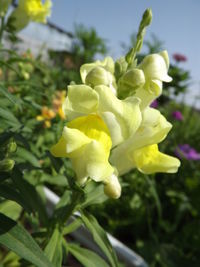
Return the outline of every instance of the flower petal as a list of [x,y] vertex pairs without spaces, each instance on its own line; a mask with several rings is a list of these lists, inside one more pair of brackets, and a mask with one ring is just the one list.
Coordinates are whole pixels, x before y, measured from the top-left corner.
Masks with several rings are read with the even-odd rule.
[[179,165],[180,167],[180,162],[177,158],[173,157],[170,156],[163,153],[159,152],[158,147],[156,144],[154,145],[148,146],[138,150],[134,151],[133,156],[133,161],[134,161],[137,168],[142,172],[148,174],[160,172],[169,173],[173,173],[177,172]]
[[146,80],[154,80],[152,79],[168,82],[169,82],[173,79],[171,77],[167,75],[167,73],[169,65],[169,61],[167,51],[164,51],[158,54],[152,54],[145,57],[139,66],[139,68],[143,70],[145,75]]
[[[94,89],[97,93],[99,97],[99,104],[98,111],[100,115],[105,121],[109,129],[112,139],[113,147],[120,143],[134,133],[138,128],[141,122],[141,113],[139,108],[140,100],[135,97],[130,97],[123,100],[119,100],[112,92],[109,87],[101,85],[102,86],[96,86]],[[116,129],[118,129],[118,134],[116,134]]]
[[71,120],[79,116],[81,116],[96,112],[98,107],[98,94],[90,87],[86,85],[70,85],[72,86],[68,86],[68,95],[63,105],[63,110],[68,119]]
[[132,160],[132,155],[134,151],[143,147],[161,142],[166,136],[172,127],[170,123],[166,120],[164,116],[162,116],[158,110],[151,108],[146,108],[142,114],[143,119],[141,124],[138,130],[128,139],[120,145],[113,150],[110,159],[110,163],[118,169],[119,174],[123,174],[127,172],[131,169],[135,167],[135,166]]

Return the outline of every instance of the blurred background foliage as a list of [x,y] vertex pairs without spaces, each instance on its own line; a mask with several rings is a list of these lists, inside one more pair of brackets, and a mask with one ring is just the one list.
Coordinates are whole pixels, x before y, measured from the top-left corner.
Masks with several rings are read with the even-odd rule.
[[[65,122],[61,109],[62,103],[67,91],[67,85],[72,81],[80,83],[79,68],[83,63],[91,62],[99,55],[104,56],[108,51],[107,43],[97,33],[94,28],[88,29],[78,24],[75,28],[73,43],[71,52],[61,52],[49,51],[49,62],[43,62],[40,56],[34,57],[30,51],[26,51],[22,54],[1,48],[0,53],[0,182],[0,211],[4,211],[9,216],[16,220],[20,218],[32,229],[39,229],[38,222],[32,218],[31,214],[24,214],[22,208],[16,203],[23,203],[24,208],[35,212],[43,223],[45,222],[44,201],[41,185],[46,185],[58,194],[63,193],[69,186],[65,174],[69,179],[74,177],[70,162],[62,159],[56,160],[51,157],[48,151],[58,138]],[[161,146],[161,150],[172,155],[179,153],[182,163],[180,170],[177,174],[168,174],[144,175],[134,170],[120,178],[123,190],[122,197],[118,201],[107,199],[102,203],[96,199],[98,204],[88,208],[98,219],[105,229],[140,254],[148,262],[151,267],[195,267],[200,266],[199,250],[200,246],[200,161],[199,157],[200,145],[200,128],[199,111],[182,103],[177,103],[174,99],[174,95],[182,95],[184,100],[184,94],[190,83],[190,72],[184,69],[184,59],[174,55],[174,60],[169,69],[169,75],[173,77],[173,82],[163,86],[164,95],[154,104],[173,125],[173,129]],[[31,202],[31,206],[26,207],[26,203],[22,199],[25,192],[20,192],[19,177],[21,177],[26,189],[32,187],[38,192],[37,199]],[[153,36],[145,44],[147,52],[138,56],[139,61],[147,54],[161,51],[164,45],[157,37]],[[3,266],[11,266],[9,259],[18,260],[17,256],[4,251],[0,256]],[[196,156],[192,156],[181,150],[180,145],[187,144]],[[131,45],[122,45],[126,52],[133,43],[135,39],[134,34],[131,38]],[[37,195],[30,195],[29,199]]]

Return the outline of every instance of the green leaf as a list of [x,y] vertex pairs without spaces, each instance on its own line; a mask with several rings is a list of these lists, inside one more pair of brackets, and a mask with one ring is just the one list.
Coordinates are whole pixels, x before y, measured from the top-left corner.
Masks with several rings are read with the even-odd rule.
[[66,177],[63,175],[57,174],[59,175],[50,175],[46,173],[42,173],[41,177],[40,178],[40,182],[42,183],[46,182],[50,184],[59,186],[63,186],[63,187],[68,185],[68,183]]
[[15,201],[16,202],[24,208],[27,212],[31,212],[31,208],[29,204],[28,202],[27,204],[27,200],[24,199],[22,194],[21,194],[13,188],[13,185],[1,185],[0,188],[0,196],[6,199]]
[[33,165],[35,167],[40,167],[40,164],[37,158],[29,151],[23,148],[18,146],[17,150],[15,154],[16,155],[21,158],[27,162],[27,161]]
[[81,191],[75,191],[75,189],[72,193],[69,191],[65,191],[65,192],[56,206],[55,212],[54,212],[53,216],[56,221],[59,222],[63,223],[66,222],[69,217],[70,216],[71,216],[76,208],[81,202],[83,197],[83,192]]
[[101,226],[100,226],[95,217],[92,216],[92,215],[85,211],[81,211],[81,217],[85,225],[91,233],[95,242],[96,242],[101,249],[104,253],[108,259],[112,267],[114,267],[118,266],[118,263],[116,255],[109,241],[106,233]]
[[46,210],[41,198],[40,197],[34,186],[24,179],[23,175],[19,170],[17,167],[14,167],[11,178],[12,178],[13,182],[20,193],[27,202],[30,207],[31,207],[33,212],[38,212],[41,221],[45,226],[48,222],[48,220]]
[[0,107],[0,117],[1,117],[6,120],[7,123],[12,126],[14,123],[15,125],[16,126],[20,126],[20,123],[14,115],[8,110],[4,109]]
[[5,66],[9,69],[13,71],[19,76],[20,76],[20,73],[14,68],[9,64],[7,62],[0,60],[0,65],[4,65]]
[[19,217],[22,211],[22,210],[21,206],[16,203],[16,202],[8,200],[5,201],[1,203],[0,204],[0,213],[2,213],[10,218],[14,220],[17,220]]
[[70,253],[85,267],[98,267],[96,266],[105,267],[109,267],[109,265],[99,256],[95,253],[87,249],[83,248],[80,247],[80,246],[73,244],[68,244],[68,247],[67,247]]
[[66,235],[72,232],[73,232],[82,225],[82,220],[80,218],[76,218],[73,222],[67,225],[63,230],[63,235]]
[[81,206],[83,208],[84,208],[90,205],[99,204],[103,203],[104,201],[108,199],[104,192],[103,185],[101,184],[90,182],[85,188],[84,190],[86,194],[86,199]]
[[22,104],[22,101],[7,91],[7,89],[0,85],[0,94],[1,92],[3,96],[4,95],[7,99],[9,99],[10,102],[14,104],[19,104],[17,105]]
[[53,267],[53,266],[49,261],[38,245],[27,231],[21,226],[6,216],[2,214],[0,214],[0,244],[4,245],[5,246],[9,249],[13,251],[21,257],[38,267]]
[[62,234],[56,227],[46,247],[45,248],[45,253],[50,261],[52,262],[55,267],[61,267],[62,263]]

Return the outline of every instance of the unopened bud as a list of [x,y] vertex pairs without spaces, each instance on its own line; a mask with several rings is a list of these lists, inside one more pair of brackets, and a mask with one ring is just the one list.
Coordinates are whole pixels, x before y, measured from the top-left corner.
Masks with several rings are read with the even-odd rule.
[[135,91],[141,87],[145,84],[145,77],[143,71],[139,69],[135,68],[128,71],[119,79],[118,86],[118,95],[124,98],[128,96],[133,95]]
[[150,24],[152,20],[152,11],[149,7],[148,9],[146,9],[143,15],[141,25],[142,23],[143,27],[145,27],[149,25],[150,25]]
[[121,186],[116,175],[112,174],[110,178],[109,179],[108,184],[107,182],[104,186],[104,192],[108,197],[116,199],[120,197],[121,193]]
[[118,59],[115,63],[115,76],[117,80],[126,72],[128,64],[124,57],[122,57]]
[[17,144],[13,141],[12,141],[8,144],[7,148],[7,152],[9,153],[13,153],[16,152],[17,148]]
[[109,86],[112,82],[112,74],[103,68],[104,67],[96,67],[94,68],[87,74],[86,79],[86,84],[87,84],[93,87],[99,85],[105,85]]
[[0,163],[0,172],[8,172],[12,170],[15,164],[15,161],[11,159],[3,159],[5,160],[1,160]]
[[30,74],[28,72],[24,71],[22,71],[22,75],[25,80],[29,80],[30,78]]
[[169,63],[168,55],[166,51],[164,51],[158,54],[151,54],[146,56],[138,67],[144,72],[146,79],[147,79],[154,80],[152,79],[168,82],[172,81],[172,78],[167,74]]

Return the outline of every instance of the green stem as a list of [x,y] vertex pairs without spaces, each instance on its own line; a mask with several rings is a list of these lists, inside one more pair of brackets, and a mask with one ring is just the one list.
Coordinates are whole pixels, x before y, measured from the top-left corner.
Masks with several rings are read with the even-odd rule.
[[1,17],[1,21],[0,34],[0,46],[2,46],[2,42],[3,34],[5,26],[5,18],[3,17]]
[[130,51],[126,54],[125,58],[128,64],[128,69],[133,64],[135,59],[136,53],[140,52],[141,48],[142,48],[143,40],[146,31],[146,27],[150,25],[152,18],[152,13],[151,9],[147,9],[144,13],[141,21],[139,26],[139,30],[138,30],[136,43],[134,47],[130,49]]

